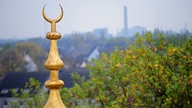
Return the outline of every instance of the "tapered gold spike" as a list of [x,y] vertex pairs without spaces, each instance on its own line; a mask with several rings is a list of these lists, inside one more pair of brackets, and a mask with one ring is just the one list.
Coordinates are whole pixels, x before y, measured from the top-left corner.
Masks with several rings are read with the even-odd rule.
[[48,68],[46,69],[50,70],[50,80],[46,81],[45,85],[46,87],[46,88],[50,89],[50,92],[48,100],[44,108],[66,108],[66,107],[63,103],[60,96],[59,89],[60,88],[64,85],[64,82],[60,80],[59,79],[58,70],[62,68],[64,65],[64,64],[60,58],[58,51],[57,42],[58,39],[61,38],[61,34],[56,31],[56,23],[60,21],[62,19],[63,15],[63,9],[61,5],[60,4],[61,12],[61,13],[59,17],[55,19],[51,19],[46,16],[44,12],[45,6],[46,6],[45,4],[42,10],[42,14],[44,18],[47,22],[51,23],[51,32],[48,32],[46,35],[46,36],[50,41],[50,49],[48,57],[44,64],[45,68]]

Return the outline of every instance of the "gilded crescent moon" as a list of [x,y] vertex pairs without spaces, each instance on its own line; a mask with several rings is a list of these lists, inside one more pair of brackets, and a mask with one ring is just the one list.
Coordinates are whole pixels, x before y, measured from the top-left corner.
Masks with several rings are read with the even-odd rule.
[[45,4],[42,10],[42,14],[44,18],[44,19],[50,23],[51,23],[55,21],[56,24],[58,22],[62,19],[63,15],[63,9],[61,5],[59,3],[60,9],[61,7],[61,12],[59,17],[53,20],[53,19],[48,18],[45,14],[44,9],[46,5],[47,4]]

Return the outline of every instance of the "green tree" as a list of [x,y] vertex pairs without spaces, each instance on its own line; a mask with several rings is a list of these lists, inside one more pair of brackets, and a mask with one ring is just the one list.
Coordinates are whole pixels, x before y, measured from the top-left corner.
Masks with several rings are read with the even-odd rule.
[[21,42],[17,44],[16,47],[23,56],[26,54],[27,54],[32,58],[33,62],[35,62],[38,67],[39,72],[40,71],[44,71],[45,70],[44,65],[43,66],[45,59],[46,61],[47,53],[42,50],[41,47],[40,47],[36,44],[32,42]]
[[[175,107],[179,108],[184,107],[192,107],[192,46],[192,37],[186,42],[179,46],[170,43],[161,35],[154,39],[151,33],[147,32],[144,37],[137,35],[137,39],[134,45],[130,46],[125,50],[116,50],[108,55],[107,54],[103,54],[100,60],[94,60],[95,66],[89,66],[90,74],[90,80],[79,83],[75,83],[74,87],[69,89],[64,89],[62,96],[64,101],[68,107],[83,107],[92,105],[103,108],[116,108],[139,107]],[[76,79],[80,79],[77,76]],[[154,41],[157,39],[158,41]]]
[[8,48],[10,49],[6,49],[1,55],[0,60],[1,67],[4,68],[1,70],[4,70],[4,73],[9,72],[18,72],[23,70],[23,66],[24,62],[23,56],[21,54],[17,49],[13,48]]
[[11,91],[13,95],[14,99],[15,97],[16,99],[12,101],[10,107],[13,108],[27,108],[25,107],[30,108],[42,108],[45,104],[47,100],[48,96],[46,91],[42,90],[40,87],[40,83],[39,81],[34,79],[35,78],[30,78],[28,83],[27,81],[25,84],[25,88],[20,89],[19,93],[16,89],[11,89]]

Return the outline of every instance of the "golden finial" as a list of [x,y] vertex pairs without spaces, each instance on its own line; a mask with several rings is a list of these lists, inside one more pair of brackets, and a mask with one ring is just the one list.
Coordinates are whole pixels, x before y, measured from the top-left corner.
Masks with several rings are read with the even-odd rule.
[[56,31],[56,23],[60,21],[62,19],[63,15],[63,9],[61,5],[59,3],[60,9],[61,7],[61,12],[59,17],[55,19],[51,19],[46,16],[44,12],[44,7],[45,9],[46,4],[45,4],[42,10],[42,13],[44,18],[47,22],[51,23],[51,31],[54,32]]
[[50,89],[50,92],[48,100],[44,108],[66,108],[61,99],[59,91],[59,88],[63,86],[64,84],[65,83],[61,80],[59,80],[58,70],[62,68],[64,65],[64,64],[60,58],[58,51],[57,42],[57,38],[58,40],[61,36],[61,34],[56,31],[56,23],[60,21],[62,19],[63,15],[63,9],[61,5],[60,4],[61,12],[61,13],[59,17],[55,19],[51,19],[46,16],[44,12],[44,9],[46,5],[45,4],[42,10],[42,14],[44,18],[47,22],[51,23],[51,31],[46,34],[46,36],[49,40],[50,38],[50,49],[48,57],[44,64],[45,68],[48,68],[46,69],[50,70],[50,80],[46,81],[45,85],[46,87],[46,88]]

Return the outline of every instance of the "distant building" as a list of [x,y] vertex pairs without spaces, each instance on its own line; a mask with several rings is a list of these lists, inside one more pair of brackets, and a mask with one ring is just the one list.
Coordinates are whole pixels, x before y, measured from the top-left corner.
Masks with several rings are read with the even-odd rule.
[[92,52],[88,55],[87,60],[87,62],[91,62],[93,58],[94,59],[98,59],[100,57],[100,53],[98,47],[95,47],[93,51],[92,49]]
[[108,29],[106,28],[96,28],[98,29],[94,29],[92,33],[93,33],[94,36],[103,38],[107,38],[107,39],[111,37],[112,36],[108,33]]
[[129,37],[137,35],[135,34],[137,33],[141,35],[142,35],[146,32],[146,28],[139,26],[135,26],[129,29]]
[[87,64],[91,65],[91,61],[94,59],[98,59],[100,56],[100,52],[98,47],[94,47],[94,48],[90,50],[90,51],[83,55],[78,56],[75,63],[73,67],[81,68],[85,68]]
[[127,8],[128,7],[124,6],[124,29],[123,30],[125,38],[127,35],[128,37],[128,21],[127,12]]
[[123,23],[124,27],[121,31],[116,34],[119,36],[129,37],[128,36],[128,21],[127,10],[127,6],[124,6],[124,11],[123,9],[124,13],[124,22]]
[[136,33],[142,34],[147,30],[143,27],[139,26],[135,26],[131,28],[128,28],[128,17],[127,6],[124,6],[124,20],[123,25],[124,23],[124,28],[121,30],[117,32],[117,36],[130,37],[134,36]]
[[25,68],[26,71],[29,72],[37,72],[38,70],[37,65],[36,65],[28,54],[25,54],[24,59],[26,63]]

